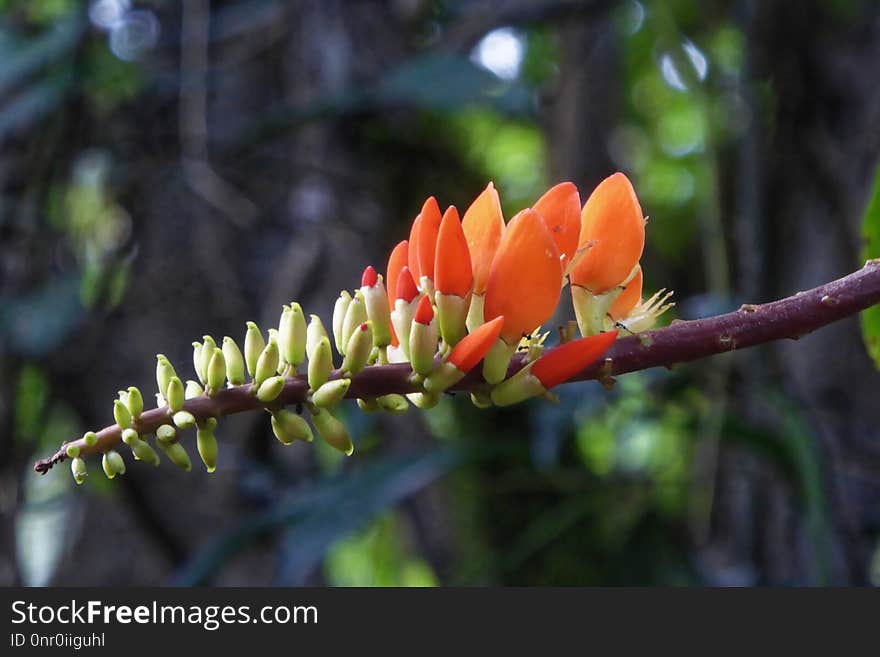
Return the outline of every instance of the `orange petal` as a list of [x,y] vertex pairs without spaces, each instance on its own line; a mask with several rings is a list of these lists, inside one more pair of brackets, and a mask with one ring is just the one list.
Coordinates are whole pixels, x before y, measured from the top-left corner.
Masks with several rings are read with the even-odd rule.
[[498,193],[491,181],[486,188],[473,202],[464,215],[462,222],[463,231],[466,236],[471,258],[474,281],[474,294],[485,293],[492,261],[499,245],[504,228],[504,222]]
[[537,212],[527,209],[517,214],[507,226],[491,266],[485,298],[484,315],[486,320],[504,315],[505,321],[501,336],[509,345],[517,344],[523,334],[528,334],[552,316],[559,298],[562,284],[562,270],[555,242]]
[[425,325],[429,325],[433,319],[434,315],[433,308],[427,296],[422,296],[417,306],[413,319],[416,322]]
[[504,324],[504,316],[499,316],[487,323],[483,324],[460,340],[449,354],[447,361],[453,364],[459,371],[466,373],[475,367],[484,357],[491,347],[497,340]]
[[418,214],[414,220],[412,225],[408,243],[408,265],[413,276],[417,283],[420,281],[419,252],[419,243],[421,223],[421,214]]
[[395,294],[397,281],[401,270],[408,264],[408,240],[403,240],[396,245],[390,254],[386,271],[385,282],[390,308],[394,308]]
[[581,209],[579,193],[576,186],[570,182],[563,182],[551,188],[533,205],[533,209],[541,215],[556,244],[560,254],[564,256],[563,265],[564,269],[577,249],[581,227],[580,214]]
[[611,331],[592,336],[585,337],[568,342],[552,349],[540,357],[531,368],[531,374],[540,380],[545,389],[549,389],[570,379],[585,368],[599,359],[613,343],[617,336],[617,331]]
[[645,238],[645,220],[634,189],[626,176],[618,172],[602,181],[589,198],[583,208],[579,247],[585,247],[589,242],[593,243],[571,272],[571,283],[588,289],[597,294],[604,293],[618,285],[629,275],[641,257]]
[[409,268],[405,266],[400,272],[397,281],[395,298],[405,300],[408,304],[417,296],[419,292]]
[[466,237],[463,231],[457,210],[454,206],[450,206],[443,217],[438,234],[434,270],[434,277],[435,289],[444,294],[450,294],[465,298],[471,289],[473,282],[472,265]]
[[633,308],[641,302],[641,297],[643,281],[643,277],[641,267],[638,267],[634,276],[611,306],[608,312],[612,319],[616,321],[624,318],[629,315]]
[[438,203],[432,195],[425,201],[420,214],[421,218],[417,248],[419,262],[417,282],[420,281],[421,276],[426,276],[433,280],[436,246],[440,226],[442,218]]

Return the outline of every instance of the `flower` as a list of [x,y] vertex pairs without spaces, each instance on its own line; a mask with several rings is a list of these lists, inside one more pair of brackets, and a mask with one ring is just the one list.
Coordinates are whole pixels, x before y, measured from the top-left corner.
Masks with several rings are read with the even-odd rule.
[[564,182],[556,185],[548,190],[532,207],[542,218],[556,244],[562,259],[563,270],[567,270],[568,266],[578,247],[581,228],[580,213],[581,215],[580,197],[576,186],[570,182]]
[[482,325],[461,339],[451,351],[445,361],[424,380],[425,389],[430,393],[436,393],[446,389],[459,381],[484,358],[492,346],[497,341],[504,324],[504,317],[500,316]]
[[482,193],[477,197],[466,211],[462,220],[462,229],[466,237],[471,260],[473,279],[473,292],[467,318],[467,329],[472,330],[483,323],[483,309],[485,293],[492,261],[500,243],[505,226],[498,193],[491,181]]
[[440,226],[436,247],[434,271],[435,300],[440,334],[446,346],[455,346],[465,334],[467,314],[469,310],[473,283],[472,265],[466,237],[463,231],[457,210],[454,206],[450,206],[445,213]]
[[[409,249],[409,244],[408,240],[403,240],[396,245],[390,254],[386,270],[385,283],[386,281],[388,300],[390,309],[394,309],[396,286],[400,271],[404,267],[408,265]],[[392,340],[391,344],[396,347],[399,343],[399,339],[392,324]]]
[[432,195],[424,202],[421,212],[414,221],[410,235],[408,253],[408,264],[420,289],[432,296],[433,290],[434,266],[437,239],[442,218],[438,203]]
[[563,274],[558,249],[541,216],[533,210],[527,209],[517,214],[506,228],[491,266],[485,297],[484,315],[487,320],[504,315],[505,321],[497,346],[492,349],[485,359],[483,375],[489,383],[499,383],[505,376],[508,363],[520,340],[551,317],[556,307],[560,294]]

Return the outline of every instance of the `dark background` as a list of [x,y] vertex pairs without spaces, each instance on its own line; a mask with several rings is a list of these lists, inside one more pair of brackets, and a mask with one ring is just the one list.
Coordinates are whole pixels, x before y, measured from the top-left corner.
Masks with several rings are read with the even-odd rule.
[[674,288],[677,317],[691,318],[792,294],[860,267],[859,223],[880,151],[880,6],[854,0],[696,2],[333,0],[142,1],[0,0],[0,582],[4,584],[425,585],[437,584],[860,585],[880,583],[880,377],[866,354],[855,317],[802,339],[676,368],[626,375],[610,393],[593,383],[565,386],[559,406],[536,402],[501,411],[477,411],[462,397],[396,418],[345,411],[358,451],[345,460],[324,445],[280,447],[264,414],[232,417],[220,424],[221,463],[215,475],[130,464],[127,475],[108,483],[93,458],[86,486],[75,487],[65,464],[41,479],[30,466],[66,439],[110,423],[115,390],[135,384],[151,399],[157,351],[189,373],[190,343],[204,334],[243,336],[245,319],[273,326],[282,303],[295,299],[326,319],[339,289],[355,287],[365,264],[381,265],[429,193],[462,209],[493,179],[508,218],[558,180],[573,180],[585,195],[615,169],[630,174],[650,221],[644,265],[647,289]]

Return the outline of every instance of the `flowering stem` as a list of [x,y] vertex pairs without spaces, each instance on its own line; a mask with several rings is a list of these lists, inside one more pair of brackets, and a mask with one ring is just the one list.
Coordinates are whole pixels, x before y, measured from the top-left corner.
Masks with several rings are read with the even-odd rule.
[[[744,305],[737,311],[705,319],[673,322],[670,326],[617,340],[602,360],[587,368],[569,380],[607,379],[612,376],[659,366],[670,366],[725,352],[754,346],[781,339],[796,339],[826,325],[855,314],[880,302],[880,259],[868,261],[863,268],[845,277],[777,301],[759,305]],[[183,405],[200,423],[208,418],[271,407],[300,404],[307,400],[308,383],[304,374],[288,378],[280,396],[269,404],[260,403],[249,384],[219,390],[213,397],[204,396],[188,400]],[[388,394],[416,392],[420,388],[413,382],[409,363],[369,366],[354,377],[346,397],[368,399]],[[55,454],[36,463],[33,468],[42,475],[67,457],[67,447],[78,446],[80,455],[101,453],[117,446],[122,441],[119,425],[111,425],[97,432],[98,441],[89,447],[82,438],[64,443]],[[167,406],[143,412],[133,425],[140,435],[152,433],[161,425],[172,423]],[[485,385],[478,366],[450,390],[473,390]],[[523,366],[523,357],[518,355],[511,362],[508,377]],[[330,379],[340,378],[343,372],[336,370]]]

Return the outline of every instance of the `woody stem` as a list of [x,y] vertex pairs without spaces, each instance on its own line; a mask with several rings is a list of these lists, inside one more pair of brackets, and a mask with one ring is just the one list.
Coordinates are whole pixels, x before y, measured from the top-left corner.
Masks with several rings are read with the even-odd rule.
[[[750,347],[782,339],[796,339],[826,325],[855,314],[880,302],[880,260],[871,260],[861,269],[842,278],[780,300],[758,305],[745,305],[733,312],[709,318],[690,321],[676,321],[670,326],[617,340],[601,361],[590,366],[571,379],[575,381],[602,379],[629,372],[690,361],[729,351]],[[419,388],[411,381],[411,369],[407,363],[370,366],[354,377],[347,394],[348,398],[372,398],[387,394],[415,392]],[[184,407],[201,422],[207,418],[266,408],[255,396],[250,383],[218,391],[213,397],[204,396],[186,401]],[[97,443],[88,447],[82,438],[63,443],[56,454],[35,463],[34,470],[43,474],[55,464],[65,460],[67,448],[72,445],[79,447],[81,455],[101,453],[118,446],[121,441],[121,429],[117,424],[99,430]],[[288,378],[281,396],[270,405],[294,405],[307,401],[308,384],[304,374]],[[167,407],[147,410],[133,423],[139,434],[152,434],[160,425],[172,422]],[[477,366],[451,390],[474,390],[486,385]],[[510,366],[508,377],[523,366],[523,356],[515,356]],[[330,378],[339,378],[342,372],[336,371]]]

